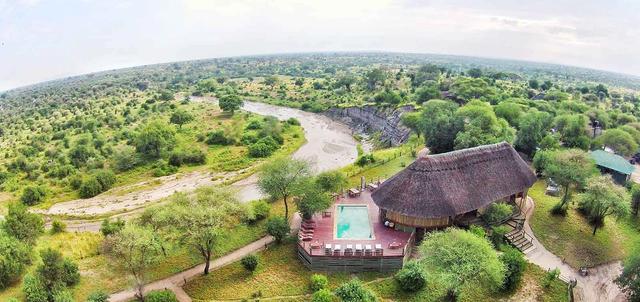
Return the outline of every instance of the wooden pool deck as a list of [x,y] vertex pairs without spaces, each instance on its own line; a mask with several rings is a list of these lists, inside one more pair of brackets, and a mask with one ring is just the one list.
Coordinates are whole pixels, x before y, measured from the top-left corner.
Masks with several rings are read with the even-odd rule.
[[[386,227],[381,220],[379,209],[371,199],[370,192],[365,190],[358,197],[338,197],[333,205],[326,212],[331,213],[318,213],[313,218],[315,225],[311,240],[307,241],[299,240],[298,248],[301,260],[309,267],[314,270],[355,271],[387,271],[397,269],[401,267],[405,256],[409,255],[413,241],[413,234]],[[338,205],[367,205],[370,223],[373,235],[373,239],[346,239],[336,238],[336,230],[337,209]],[[376,252],[376,245],[382,248]],[[353,250],[347,250],[348,244]],[[336,250],[336,246],[340,246],[340,250]],[[369,246],[371,250],[365,250]],[[360,251],[355,249],[361,247]],[[327,250],[329,244],[331,248]]]

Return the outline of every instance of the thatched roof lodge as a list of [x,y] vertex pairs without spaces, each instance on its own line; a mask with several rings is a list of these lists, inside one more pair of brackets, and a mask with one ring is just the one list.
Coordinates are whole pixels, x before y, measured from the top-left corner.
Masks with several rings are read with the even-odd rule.
[[534,173],[509,143],[502,143],[488,145],[446,153],[421,157],[405,169],[384,182],[371,196],[375,204],[380,208],[381,216],[387,221],[392,222],[398,227],[428,229],[444,227],[456,224],[466,219],[473,219],[489,205],[495,201],[513,202],[517,204],[526,198],[527,190],[537,181]]

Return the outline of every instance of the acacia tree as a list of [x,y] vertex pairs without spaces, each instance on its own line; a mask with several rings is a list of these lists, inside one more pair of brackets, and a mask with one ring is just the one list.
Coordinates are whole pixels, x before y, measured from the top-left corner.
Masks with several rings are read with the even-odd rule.
[[219,98],[219,106],[222,110],[226,112],[230,112],[231,115],[233,115],[235,111],[240,109],[242,107],[243,103],[242,99],[237,95],[235,94],[228,94]]
[[419,112],[413,112],[411,113],[406,113],[402,115],[402,122],[406,127],[410,129],[420,137],[421,135],[424,131],[424,126],[423,124],[425,121]]
[[586,189],[580,196],[579,208],[587,214],[593,225],[593,235],[595,235],[598,228],[602,226],[606,217],[612,215],[618,217],[624,217],[630,213],[629,195],[624,188],[615,184],[610,176],[603,175],[589,179]]
[[557,213],[566,213],[565,206],[570,197],[570,193],[572,188],[584,186],[588,178],[596,172],[595,163],[586,152],[578,149],[567,149],[569,150],[539,152],[536,157],[541,156],[545,158],[543,165],[544,174],[552,179],[563,188],[564,192],[562,199],[554,208]]
[[613,281],[621,288],[623,292],[627,294],[627,298],[631,301],[640,301],[640,251],[637,250],[629,254],[631,255],[624,261],[623,270],[620,276]]
[[551,117],[549,113],[539,111],[534,109],[531,109],[521,117],[519,121],[517,135],[516,133],[515,147],[529,155],[533,155],[542,141],[548,133],[551,121]]
[[182,243],[195,249],[202,257],[205,262],[204,275],[208,274],[212,255],[214,248],[220,237],[229,226],[239,223],[244,213],[243,210],[235,196],[234,192],[228,189],[212,187],[202,187],[197,190],[195,196],[189,196],[182,194],[175,195],[172,204],[164,208],[165,216],[168,217],[167,221],[174,232],[174,236]]
[[110,253],[117,262],[122,264],[130,273],[134,278],[137,291],[136,296],[138,299],[143,300],[143,295],[144,285],[146,281],[146,270],[159,259],[159,253],[160,249],[158,239],[150,228],[129,224],[124,229],[117,233],[106,238],[107,242],[107,246],[110,246]]
[[172,114],[170,118],[170,122],[177,125],[181,129],[182,125],[190,122],[193,121],[194,117],[189,112],[182,110],[177,110]]
[[152,158],[158,158],[164,150],[171,149],[175,143],[175,132],[173,127],[159,121],[152,121],[141,127],[138,134],[135,139],[136,150],[145,155]]
[[302,181],[310,177],[311,171],[310,165],[307,161],[289,158],[277,158],[270,162],[263,165],[262,170],[259,174],[258,178],[258,186],[262,192],[270,196],[274,200],[282,198],[285,206],[285,218],[288,218],[288,197],[293,195],[296,187],[300,185]]
[[439,153],[451,151],[454,147],[454,141],[458,132],[459,132],[463,124],[454,115],[458,107],[456,103],[450,101],[440,100],[429,100],[423,105],[422,116],[424,122],[422,123],[425,140],[425,145],[430,148],[432,153]]
[[623,130],[619,129],[608,129],[594,141],[596,145],[601,145],[606,146],[611,148],[617,152],[625,156],[630,156],[634,154],[638,149],[638,145],[631,134]]
[[295,189],[296,200],[295,201],[299,211],[304,219],[309,219],[316,213],[326,209],[331,206],[332,202],[331,195],[325,191],[313,181],[310,179],[303,182]]

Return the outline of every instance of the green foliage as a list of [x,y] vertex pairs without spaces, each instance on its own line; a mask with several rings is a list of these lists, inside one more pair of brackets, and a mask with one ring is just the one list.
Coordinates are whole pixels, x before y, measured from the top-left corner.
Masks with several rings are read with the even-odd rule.
[[52,221],[50,233],[52,234],[56,234],[65,232],[67,227],[65,223],[57,219],[55,219]]
[[169,158],[168,162],[170,165],[178,167],[184,164],[190,164],[195,165],[204,164],[206,161],[206,154],[202,150],[198,149],[189,149],[185,150],[173,151]]
[[240,262],[243,267],[249,272],[253,272],[257,269],[259,262],[259,257],[253,253],[242,258]]
[[328,171],[322,172],[315,177],[315,182],[318,187],[322,190],[326,192],[338,192],[347,185],[347,179],[346,175],[342,172],[338,170]]
[[64,289],[63,290],[59,290],[54,293],[53,298],[53,302],[75,302],[73,295],[70,290]]
[[4,234],[0,235],[0,257],[3,261],[0,261],[0,289],[4,289],[18,280],[21,275],[25,270],[26,266],[30,263],[30,247],[14,238]]
[[549,288],[552,283],[556,280],[557,280],[560,275],[560,269],[556,268],[547,272],[546,272],[542,279],[542,286],[545,288]]
[[33,275],[29,274],[24,277],[23,281],[22,290],[25,296],[25,302],[48,302],[48,294],[43,284],[39,278]]
[[8,205],[8,212],[2,224],[2,227],[7,234],[23,242],[33,245],[39,236],[44,233],[44,222],[41,216],[37,214],[29,212],[27,208],[23,204],[17,203],[13,203]]
[[285,158],[277,158],[268,163],[264,164],[258,176],[258,186],[262,192],[267,194],[273,200],[283,199],[285,206],[285,218],[288,217],[288,197],[292,195],[296,187],[304,180],[310,176],[311,170],[309,163],[305,161],[301,160]]
[[504,282],[502,286],[502,290],[509,292],[513,291],[517,288],[520,283],[526,267],[527,262],[522,252],[513,247],[504,245],[499,248],[504,252],[500,255],[500,259],[505,266],[506,272]]
[[403,268],[393,277],[399,285],[402,290],[406,292],[416,292],[420,290],[425,286],[426,282],[426,275],[423,269],[418,262],[411,261],[405,264]]
[[159,121],[152,121],[142,126],[141,126],[135,139],[136,150],[145,156],[151,158],[159,158],[164,151],[172,149],[175,144],[176,139],[175,136],[175,132],[173,128]]
[[108,302],[109,299],[109,295],[103,291],[99,290],[101,291],[92,292],[87,298],[87,302]]
[[529,155],[533,155],[536,151],[538,147],[545,149],[550,148],[549,144],[554,142],[543,142],[547,137],[554,138],[548,134],[551,121],[551,115],[545,112],[540,112],[534,109],[531,109],[520,118],[518,125],[518,130],[516,135],[515,146],[518,149]]
[[266,225],[267,233],[275,238],[276,242],[280,243],[285,238],[289,235],[291,230],[288,221],[283,217],[273,217],[268,220]]
[[166,161],[162,160],[158,160],[153,166],[153,168],[152,173],[154,177],[159,177],[173,174],[177,172],[178,168],[178,167],[171,165],[169,165]]
[[226,112],[230,112],[232,115],[237,110],[238,110],[242,107],[243,103],[242,99],[237,95],[233,94],[229,94],[223,96],[219,98],[219,105],[222,110]]
[[39,279],[39,283],[47,294],[50,300],[60,291],[65,289],[66,287],[75,285],[79,282],[80,276],[77,265],[68,258],[64,258],[60,252],[49,248],[40,251],[42,263],[38,265],[34,276]]
[[335,295],[339,297],[343,302],[373,302],[377,301],[377,299],[372,291],[366,288],[359,279],[354,278],[349,281],[339,286],[335,291]]
[[480,99],[484,101],[489,101],[493,99],[495,92],[493,88],[483,79],[479,78],[458,77],[450,87],[450,91],[457,97],[462,99],[466,101],[470,101],[474,99]]
[[223,130],[215,130],[217,131],[209,132],[205,141],[205,142],[210,145],[229,145],[233,143],[233,141],[227,138]]
[[258,200],[251,203],[251,208],[250,212],[252,219],[250,220],[254,221],[258,221],[264,219],[269,216],[270,211],[271,207],[266,201],[262,200]]
[[183,110],[177,110],[171,115],[170,120],[170,122],[177,125],[178,125],[180,129],[184,124],[190,123],[195,118],[191,114]]
[[359,157],[358,158],[356,161],[356,165],[357,165],[361,167],[365,166],[369,164],[377,162],[373,154],[369,153],[371,154],[365,154]]
[[118,218],[114,221],[112,221],[108,218],[107,218],[103,220],[101,224],[100,231],[105,237],[111,235],[115,234],[121,231],[125,226],[125,221],[120,218]]
[[321,290],[314,292],[312,295],[311,301],[314,302],[333,302],[334,300],[334,296],[330,290],[326,289],[321,289]]
[[513,214],[514,207],[506,203],[501,203],[497,202],[491,204],[482,215],[482,219],[490,225],[497,225],[503,222]]
[[548,151],[549,153],[540,155],[538,162],[542,161],[543,169],[545,176],[551,178],[559,185],[563,187],[564,191],[563,197],[559,204],[561,210],[569,199],[571,188],[581,188],[585,185],[588,178],[596,173],[597,170],[594,162],[588,154],[583,151],[576,149],[570,149],[559,151]]
[[494,110],[497,117],[505,119],[511,126],[517,127],[519,123],[519,119],[523,114],[522,105],[510,101],[501,102],[495,106]]
[[481,238],[485,238],[486,236],[486,232],[484,228],[480,226],[476,225],[471,225],[469,228],[469,232],[470,232]]
[[610,129],[603,132],[602,135],[598,136],[594,143],[595,147],[602,146],[606,146],[611,148],[621,155],[626,156],[630,156],[634,154],[638,151],[638,144],[632,135],[628,132],[621,129]]
[[582,114],[567,114],[556,117],[555,122],[555,127],[559,132],[561,137],[560,138],[566,147],[571,148],[576,148],[586,150],[589,148],[590,142],[589,134],[587,130],[588,124],[588,118]]
[[505,239],[505,235],[510,231],[509,227],[505,225],[498,225],[500,226],[495,226],[491,228],[492,231],[491,236],[491,240],[494,245],[494,246],[498,247],[504,244]]
[[425,144],[434,153],[441,153],[453,150],[456,136],[462,126],[460,122],[454,115],[459,106],[455,103],[450,101],[438,100],[430,100],[423,105],[422,115],[424,120],[428,122],[423,123],[425,138]]
[[455,288],[466,286],[484,287],[489,290],[496,290],[503,284],[505,269],[504,265],[499,259],[490,242],[467,231],[453,228],[449,228],[444,231],[429,233],[419,247],[421,264],[431,269],[430,276],[448,282]]
[[127,171],[135,167],[138,163],[138,159],[134,147],[124,145],[126,146],[120,146],[116,147],[112,156],[113,162],[114,160],[114,165],[117,171]]
[[637,250],[633,250],[625,260],[623,264],[623,270],[620,276],[617,277],[614,281],[622,290],[627,296],[630,301],[640,301],[640,283],[637,281],[640,280],[640,254]]
[[330,207],[333,201],[330,194],[317,185],[310,179],[302,182],[295,188],[296,201],[295,201],[298,209],[304,219],[311,219],[314,214]]
[[624,217],[630,213],[630,199],[626,189],[614,183],[611,177],[607,175],[593,177],[589,180],[584,192],[580,195],[579,208],[586,213],[594,226],[593,235],[595,235],[597,228],[603,225],[605,217],[612,215],[619,218]]
[[515,130],[511,128],[506,120],[497,118],[491,106],[487,103],[475,100],[470,102],[456,111],[456,117],[462,122],[463,126],[459,133],[457,133],[454,141],[456,149],[463,149],[488,144],[497,143],[503,141],[512,142],[515,136]]
[[428,86],[424,86],[417,89],[415,95],[416,93],[415,99],[416,103],[421,104],[433,99],[437,99],[441,98],[441,94],[439,88],[434,85],[426,85]]
[[46,189],[42,186],[29,186],[24,188],[23,192],[20,198],[21,202],[26,205],[31,206],[43,202],[45,198],[46,194]]
[[150,292],[145,296],[144,301],[147,302],[178,302],[177,298],[173,292],[169,290],[155,290]]
[[97,195],[110,189],[116,181],[116,176],[111,170],[98,170],[93,172],[91,176],[82,181],[79,190],[80,196],[83,198],[88,198],[93,197]]
[[327,288],[328,286],[328,280],[326,276],[321,274],[313,274],[310,278],[310,287],[313,293]]

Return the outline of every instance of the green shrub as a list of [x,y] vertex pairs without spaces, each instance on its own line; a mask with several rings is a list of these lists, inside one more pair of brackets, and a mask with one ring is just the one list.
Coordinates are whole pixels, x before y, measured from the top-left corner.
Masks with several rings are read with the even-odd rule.
[[257,130],[262,128],[262,122],[259,120],[253,119],[249,121],[246,126],[245,129],[250,130]]
[[169,164],[173,166],[179,167],[183,164],[204,164],[206,160],[206,154],[202,150],[198,149],[191,149],[193,150],[179,151],[175,151],[170,155],[169,160]]
[[514,247],[503,245],[501,249],[503,253],[500,257],[500,259],[503,263],[505,265],[506,271],[504,282],[501,288],[505,291],[512,291],[516,289],[520,282],[524,273],[526,266],[526,261],[522,253]]
[[21,196],[20,199],[22,203],[29,206],[37,204],[42,202],[45,198],[46,194],[46,190],[44,187],[40,186],[27,186],[29,187],[25,187]]
[[120,232],[125,226],[125,221],[119,218],[112,222],[109,218],[105,218],[102,222],[100,229],[100,231],[104,236],[108,236]]
[[116,182],[116,177],[114,173],[110,170],[98,170],[93,173],[93,174],[96,179],[100,184],[102,192],[109,190]]
[[492,227],[492,231],[491,240],[496,247],[500,246],[500,245],[504,244],[504,236],[510,231],[509,227],[505,226],[495,226],[497,227]]
[[59,290],[54,293],[53,298],[53,302],[75,302],[75,301],[71,292],[67,289],[62,289],[64,290]]
[[275,238],[276,242],[280,243],[285,238],[289,235],[290,231],[290,226],[287,220],[283,217],[277,216],[279,217],[273,217],[268,220],[266,224],[267,233]]
[[469,229],[470,232],[478,236],[478,237],[485,238],[486,236],[486,232],[484,228],[480,226],[476,225],[471,225]]
[[259,263],[259,258],[256,254],[251,254],[246,256],[241,259],[241,264],[246,270],[250,272],[254,272],[256,270]]
[[298,121],[296,118],[289,118],[286,122],[287,124],[292,125],[300,125],[299,119]]
[[252,144],[248,147],[249,153],[250,156],[256,158],[261,158],[270,156],[275,150],[272,146],[270,146],[263,142],[259,141],[253,144]]
[[66,230],[66,224],[63,222],[57,219],[54,219],[52,223],[51,230],[50,229],[51,234],[55,234],[65,232]]
[[321,290],[314,292],[312,296],[312,302],[330,302],[334,301],[334,297],[330,290],[326,289],[321,289]]
[[98,180],[94,177],[93,176],[84,180],[81,185],[79,189],[79,193],[81,198],[90,198],[95,196],[103,192],[102,190],[102,186]]
[[205,141],[208,145],[227,145],[231,144],[231,140],[228,139],[225,134],[223,130],[216,130],[218,131],[209,132]]
[[416,292],[423,288],[426,283],[426,277],[424,272],[422,268],[417,262],[411,261],[406,264],[394,277],[394,278],[402,290],[406,292]]
[[87,298],[87,302],[108,302],[109,298],[109,295],[106,293],[102,291],[95,291],[97,292],[92,292]]
[[172,291],[168,290],[156,290],[150,292],[145,296],[144,301],[147,302],[178,302],[178,301],[175,295]]
[[77,284],[80,280],[80,277],[78,265],[70,259],[68,258],[64,258],[62,263],[63,269],[62,281],[68,286],[72,286]]
[[177,172],[177,167],[167,164],[164,160],[160,160],[154,164],[153,167],[153,175],[154,177],[158,177],[165,176],[173,174]]
[[313,274],[310,279],[310,286],[312,291],[315,292],[325,289],[328,287],[328,280],[326,276],[325,275],[317,274]]
[[359,279],[355,278],[338,287],[335,291],[336,296],[338,296],[342,301],[347,302],[375,302],[376,298],[374,294],[370,290],[365,287]]
[[512,215],[513,211],[513,206],[505,203],[493,203],[487,208],[486,212],[482,216],[483,220],[490,225],[495,225],[500,223]]
[[269,216],[269,215],[271,208],[270,204],[263,200],[261,200],[253,202],[251,207],[253,216],[255,220],[260,220],[264,219]]
[[555,280],[557,280],[560,275],[560,270],[557,268],[554,269],[547,272],[546,272],[542,279],[542,285],[544,288],[548,288]]
[[362,167],[369,164],[377,162],[376,161],[376,160],[373,155],[374,154],[367,154],[360,156],[356,161],[356,165]]
[[24,277],[23,282],[22,290],[24,294],[26,302],[48,302],[48,294],[45,288],[40,279],[33,275],[29,274]]
[[0,289],[4,289],[19,279],[20,275],[24,272],[26,265],[30,263],[30,247],[16,239],[7,235],[0,235],[0,257],[3,261],[0,261]]

